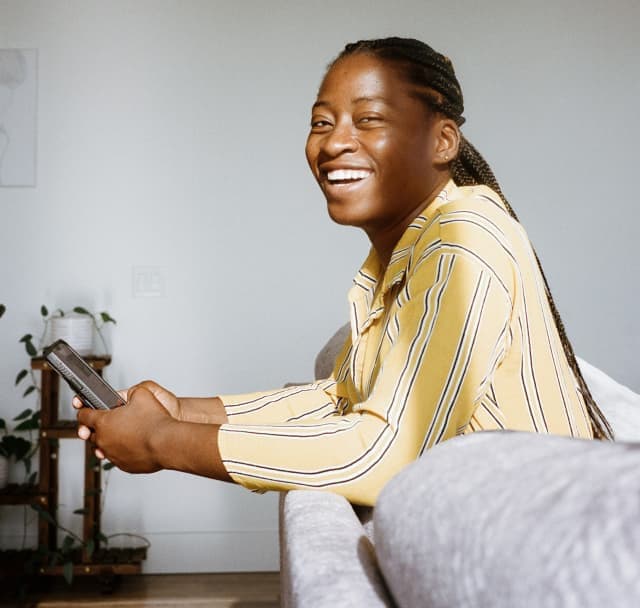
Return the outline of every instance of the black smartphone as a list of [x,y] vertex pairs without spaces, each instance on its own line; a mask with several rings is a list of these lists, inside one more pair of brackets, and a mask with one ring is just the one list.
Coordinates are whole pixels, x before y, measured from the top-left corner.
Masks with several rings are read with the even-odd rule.
[[91,368],[79,354],[63,340],[58,340],[44,350],[44,356],[46,360],[60,375],[78,395],[84,404],[95,409],[111,409],[125,404],[125,402],[116,391]]

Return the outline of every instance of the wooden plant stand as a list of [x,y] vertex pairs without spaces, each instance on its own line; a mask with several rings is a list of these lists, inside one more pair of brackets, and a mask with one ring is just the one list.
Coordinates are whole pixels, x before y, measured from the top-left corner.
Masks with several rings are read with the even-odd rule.
[[[31,359],[31,368],[41,373],[41,412],[39,436],[39,480],[37,485],[31,486],[11,484],[0,492],[0,505],[38,505],[45,510],[56,520],[58,503],[58,460],[60,439],[78,439],[76,420],[62,420],[58,419],[59,399],[59,377],[42,356]],[[146,548],[115,548],[101,547],[100,532],[101,465],[95,463],[92,445],[85,441],[83,537],[85,548],[73,555],[74,575],[94,575],[102,579],[127,574],[140,574],[141,563],[146,557]],[[57,528],[43,517],[38,518],[38,545],[52,551],[57,549]],[[0,564],[3,574],[22,574],[21,563],[29,553],[24,551],[5,551],[0,554]],[[101,377],[104,369],[112,361],[110,356],[97,357],[91,356],[84,359]],[[51,565],[44,560],[39,566],[37,573],[41,575],[62,575],[63,565]],[[86,548],[86,542],[93,539],[94,550],[90,556]]]

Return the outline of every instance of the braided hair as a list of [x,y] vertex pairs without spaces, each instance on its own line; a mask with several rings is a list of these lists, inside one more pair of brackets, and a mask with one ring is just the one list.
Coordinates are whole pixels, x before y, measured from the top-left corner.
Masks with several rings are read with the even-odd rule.
[[[329,69],[342,58],[359,53],[366,53],[383,60],[395,63],[402,69],[404,77],[415,87],[414,93],[429,110],[437,112],[453,120],[460,126],[465,122],[462,91],[449,58],[437,52],[428,45],[416,39],[392,37],[383,39],[363,40],[348,44],[331,64]],[[518,222],[516,214],[507,200],[490,166],[474,146],[462,135],[457,157],[449,164],[453,180],[458,186],[486,185],[500,196],[511,216]],[[535,257],[543,280],[548,301],[566,357],[577,381],[587,407],[594,435],[597,439],[613,439],[613,430],[593,398],[580,370],[572,347],[550,291],[549,285],[538,258],[534,251]]]

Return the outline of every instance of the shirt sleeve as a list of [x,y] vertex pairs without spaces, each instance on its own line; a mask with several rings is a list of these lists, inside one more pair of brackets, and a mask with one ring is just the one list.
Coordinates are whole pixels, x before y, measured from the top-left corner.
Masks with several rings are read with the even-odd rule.
[[318,382],[265,391],[234,395],[219,395],[223,403],[229,422],[233,424],[258,424],[295,421],[310,417],[317,418],[323,418],[336,412],[337,397],[335,393],[335,382],[332,377]]
[[402,468],[421,454],[424,449],[459,433],[467,426],[479,398],[504,354],[512,305],[508,287],[484,262],[455,247],[438,247],[420,259],[393,306],[389,327],[393,328],[391,341],[370,395],[351,407],[347,415],[334,414],[325,419],[296,421],[273,425],[223,425],[220,430],[219,442],[222,459],[231,477],[237,482],[253,490],[321,489],[333,491],[358,504],[373,505],[384,484]]

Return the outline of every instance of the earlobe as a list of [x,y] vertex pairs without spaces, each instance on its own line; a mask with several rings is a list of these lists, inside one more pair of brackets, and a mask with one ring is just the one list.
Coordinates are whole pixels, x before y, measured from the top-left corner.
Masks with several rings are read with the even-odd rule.
[[440,121],[439,127],[439,131],[436,138],[436,143],[435,160],[436,164],[445,165],[453,161],[457,157],[461,135],[457,124],[451,119],[445,118]]

